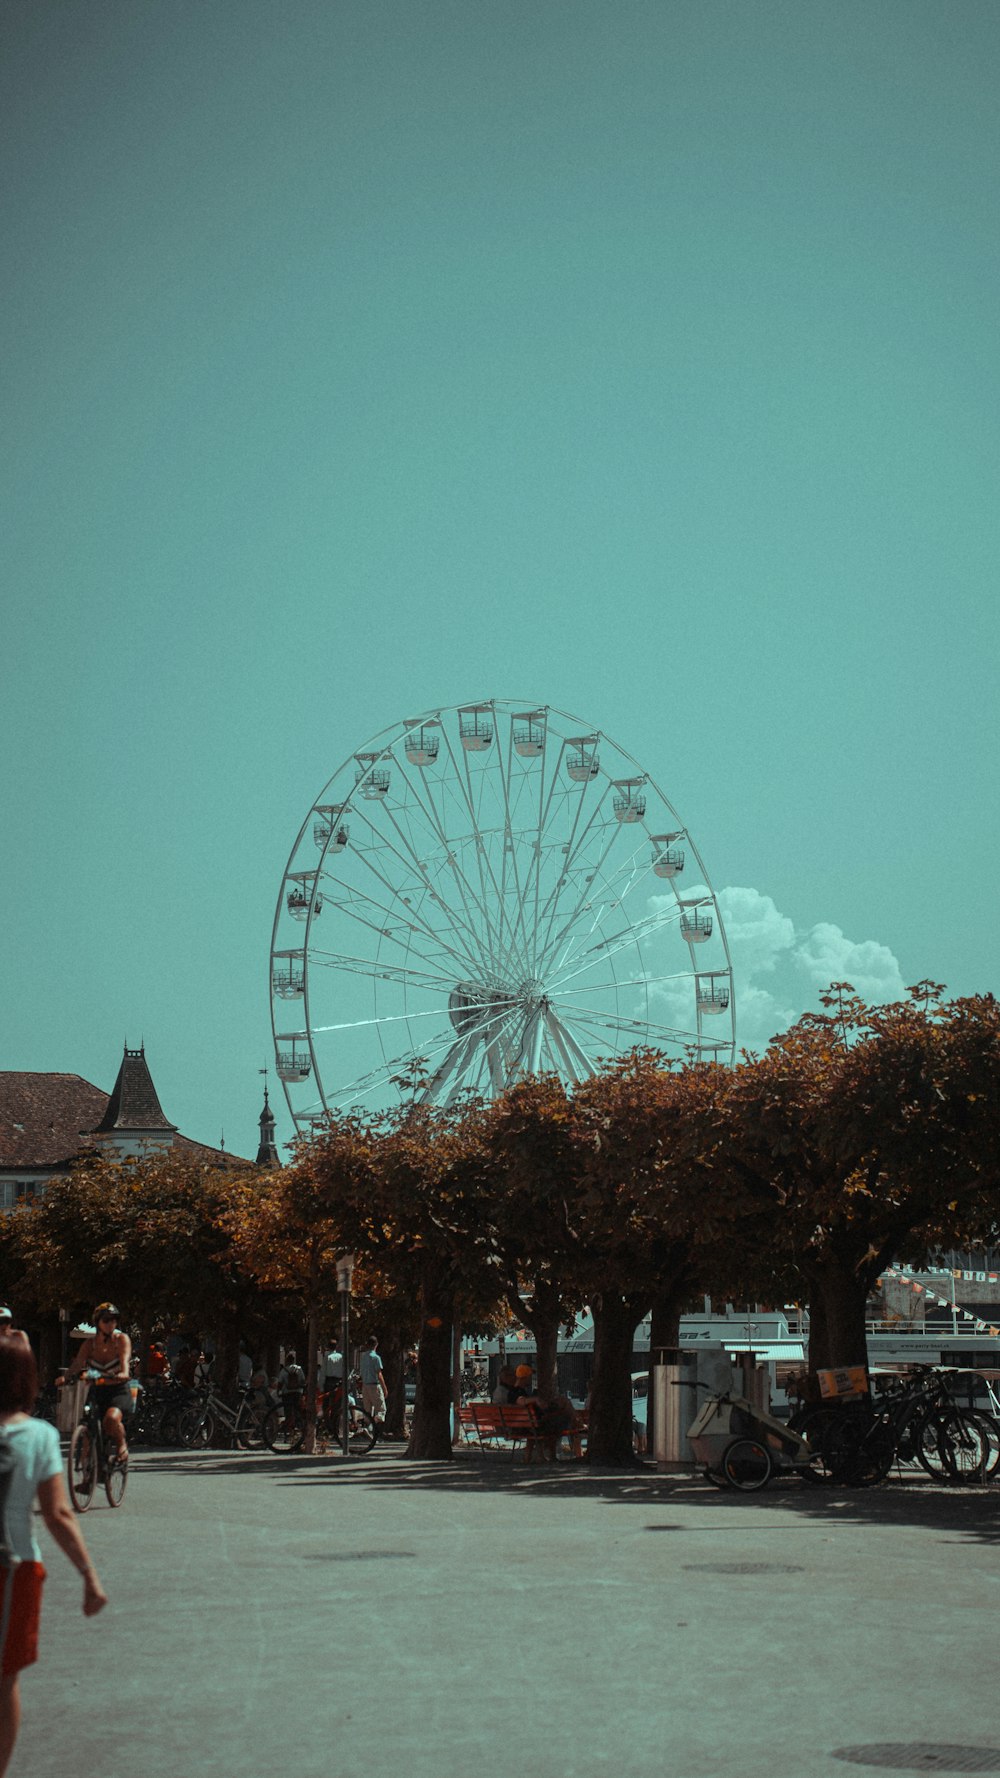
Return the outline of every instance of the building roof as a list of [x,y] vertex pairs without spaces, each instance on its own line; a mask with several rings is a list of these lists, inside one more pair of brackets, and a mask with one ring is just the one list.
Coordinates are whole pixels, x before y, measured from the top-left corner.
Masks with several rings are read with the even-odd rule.
[[[161,1124],[109,1123],[115,1098],[76,1074],[11,1071],[0,1071],[0,1168],[5,1170],[54,1168],[64,1166],[82,1152],[94,1147],[93,1133],[115,1129],[124,1134],[131,1128],[174,1132],[159,1110]],[[247,1166],[244,1159],[175,1133],[171,1146],[171,1153],[210,1165]],[[121,1103],[117,1116],[124,1115]]]
[[138,1051],[125,1048],[117,1079],[103,1116],[94,1129],[94,1134],[161,1131],[176,1132],[176,1128],[164,1115],[147,1065],[143,1046]]
[[92,1129],[108,1107],[108,1094],[74,1073],[0,1072],[0,1166],[33,1168],[60,1165],[76,1155],[87,1142],[84,1133]]

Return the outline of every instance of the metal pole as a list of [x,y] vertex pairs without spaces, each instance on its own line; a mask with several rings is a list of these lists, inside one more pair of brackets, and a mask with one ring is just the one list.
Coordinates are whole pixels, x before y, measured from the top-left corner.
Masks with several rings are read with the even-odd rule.
[[345,1288],[341,1293],[341,1322],[342,1374],[342,1400],[341,1404],[342,1422],[342,1453],[345,1458],[349,1457],[350,1447],[349,1370],[349,1314],[350,1292]]
[[952,1333],[953,1337],[957,1337],[957,1307],[956,1284],[954,1269],[952,1267],[951,1282]]

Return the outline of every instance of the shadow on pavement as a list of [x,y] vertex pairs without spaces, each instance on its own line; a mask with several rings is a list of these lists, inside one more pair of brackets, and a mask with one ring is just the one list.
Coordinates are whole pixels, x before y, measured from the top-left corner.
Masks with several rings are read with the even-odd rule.
[[915,1477],[869,1489],[818,1487],[789,1478],[752,1495],[717,1489],[693,1475],[662,1476],[651,1467],[597,1470],[571,1461],[529,1465],[504,1453],[458,1450],[450,1463],[412,1462],[400,1448],[383,1447],[362,1457],[343,1458],[329,1453],[310,1457],[234,1452],[143,1454],[137,1466],[147,1473],[272,1477],[279,1486],[374,1490],[419,1489],[513,1493],[526,1491],[555,1499],[602,1498],[616,1507],[670,1507],[671,1520],[644,1527],[651,1532],[687,1529],[686,1515],[711,1511],[715,1523],[698,1527],[723,1534],[741,1529],[747,1513],[754,1513],[755,1532],[766,1530],[766,1514],[775,1514],[774,1530],[782,1529],[786,1513],[828,1524],[848,1524],[855,1528],[898,1525],[938,1530],[942,1542],[971,1540],[1000,1544],[1000,1489],[981,1486],[948,1487]]

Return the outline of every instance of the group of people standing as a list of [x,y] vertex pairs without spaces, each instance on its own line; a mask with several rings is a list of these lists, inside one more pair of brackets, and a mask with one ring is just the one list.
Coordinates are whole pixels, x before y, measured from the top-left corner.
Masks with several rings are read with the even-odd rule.
[[[274,1375],[270,1378],[263,1364],[256,1363],[241,1343],[238,1380],[241,1386],[258,1392],[262,1400],[276,1395],[289,1415],[301,1413],[306,1389],[306,1376],[294,1349],[288,1348]],[[387,1410],[387,1388],[377,1336],[371,1336],[359,1359],[363,1406],[372,1419],[378,1437],[385,1422]],[[337,1345],[317,1353],[316,1393],[335,1401],[342,1390],[344,1379],[344,1356]]]

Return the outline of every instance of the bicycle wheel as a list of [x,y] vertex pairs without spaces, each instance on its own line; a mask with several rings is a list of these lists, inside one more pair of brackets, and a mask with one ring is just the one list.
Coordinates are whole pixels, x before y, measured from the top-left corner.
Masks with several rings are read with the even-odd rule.
[[990,1442],[986,1434],[971,1415],[958,1409],[939,1409],[928,1416],[922,1427],[918,1453],[922,1465],[934,1479],[960,1483],[984,1479],[990,1452]]
[[722,1468],[727,1481],[740,1491],[755,1491],[765,1486],[771,1476],[773,1469],[772,1459],[765,1445],[753,1439],[746,1438],[733,1441],[724,1452]]
[[824,1429],[822,1450],[824,1467],[835,1482],[849,1486],[872,1486],[884,1479],[892,1464],[895,1453],[895,1441],[891,1427],[884,1419],[867,1423],[860,1417],[845,1415],[832,1422]]
[[159,1433],[161,1442],[167,1446],[174,1447],[180,1444],[180,1427],[185,1414],[190,1412],[190,1408],[178,1403],[174,1403],[165,1410],[161,1419]]
[[378,1432],[376,1424],[364,1410],[359,1409],[353,1413],[349,1436],[349,1450],[351,1454],[362,1455],[370,1451],[376,1443]]
[[104,1480],[105,1491],[110,1506],[114,1508],[119,1507],[123,1502],[126,1490],[128,1477],[128,1464],[121,1464],[116,1455],[109,1455],[106,1462]]
[[981,1409],[974,1409],[974,1415],[987,1440],[986,1479],[993,1479],[1000,1467],[1000,1421],[993,1415]]
[[263,1430],[264,1441],[269,1449],[278,1454],[292,1454],[300,1450],[303,1444],[305,1427],[303,1417],[297,1413],[289,1415],[281,1405],[272,1409],[264,1421]]
[[238,1417],[235,1430],[236,1439],[241,1448],[248,1450],[261,1450],[265,1448],[264,1424],[268,1410],[257,1408],[249,1408]]
[[210,1410],[191,1408],[181,1413],[178,1421],[177,1441],[184,1449],[202,1449],[212,1443],[215,1435],[215,1422]]
[[844,1407],[815,1406],[809,1408],[788,1422],[790,1429],[798,1431],[806,1440],[813,1454],[813,1460],[808,1472],[809,1479],[818,1482],[829,1482],[837,1479],[832,1469],[825,1447],[824,1440],[828,1431],[836,1431],[840,1426],[847,1411]]
[[79,1513],[86,1512],[92,1503],[97,1477],[97,1467],[96,1452],[90,1428],[82,1422],[74,1430],[71,1438],[68,1457],[68,1488],[74,1509]]

